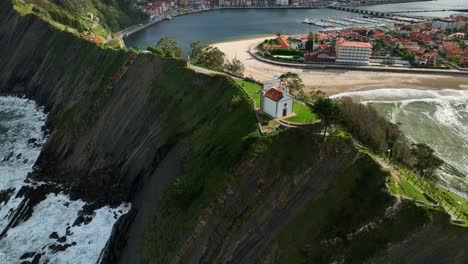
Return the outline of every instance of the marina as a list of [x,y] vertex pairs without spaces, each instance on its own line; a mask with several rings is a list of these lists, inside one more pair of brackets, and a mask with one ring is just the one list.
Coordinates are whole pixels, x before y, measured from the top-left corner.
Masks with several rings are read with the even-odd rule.
[[326,18],[328,19],[323,19],[323,21],[335,24],[346,26],[350,26],[352,24],[343,20],[345,19],[340,19]]
[[329,23],[327,23],[322,20],[323,21],[319,20],[311,20],[307,18],[302,22],[306,24],[314,25],[322,27],[333,27],[333,25]]
[[360,17],[358,16],[356,17],[332,18],[312,19],[306,18],[302,23],[321,27],[323,28],[318,31],[323,32],[338,31],[343,30],[354,27],[374,28],[378,28],[384,30],[395,25],[396,23],[401,24],[408,24],[409,22],[396,21],[389,18],[365,17],[364,16]]

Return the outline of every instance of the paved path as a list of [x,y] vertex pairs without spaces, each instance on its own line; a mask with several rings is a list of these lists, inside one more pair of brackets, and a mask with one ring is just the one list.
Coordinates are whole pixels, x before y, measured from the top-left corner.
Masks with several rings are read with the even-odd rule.
[[356,66],[333,64],[309,64],[299,63],[285,62],[274,60],[268,59],[261,56],[254,51],[250,48],[248,52],[254,58],[262,62],[275,65],[286,67],[303,69],[330,70],[339,70],[360,71],[381,72],[404,73],[428,74],[445,75],[449,75],[468,76],[468,70],[449,70],[433,69],[411,68],[404,68],[384,66]]

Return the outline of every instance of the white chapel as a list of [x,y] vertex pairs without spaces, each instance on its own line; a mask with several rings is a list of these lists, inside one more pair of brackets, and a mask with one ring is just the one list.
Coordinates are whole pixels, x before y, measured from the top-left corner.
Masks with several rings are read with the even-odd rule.
[[262,112],[274,118],[280,118],[289,116],[293,114],[293,98],[290,96],[289,91],[283,84],[281,80],[271,80],[273,81],[264,82],[261,93],[260,104],[260,108]]

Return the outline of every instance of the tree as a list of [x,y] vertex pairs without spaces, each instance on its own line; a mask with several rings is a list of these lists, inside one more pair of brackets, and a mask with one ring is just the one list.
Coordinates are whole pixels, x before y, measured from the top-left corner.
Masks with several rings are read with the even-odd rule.
[[417,170],[421,177],[425,177],[428,178],[432,176],[434,171],[438,168],[444,164],[444,161],[434,155],[434,150],[427,145],[422,143],[418,143],[413,145],[412,152],[415,158],[415,164],[412,166]]
[[191,49],[189,54],[190,58],[191,61],[195,64],[196,64],[200,57],[203,51],[203,49],[207,46],[198,41],[193,41],[192,43],[191,41],[190,47]]
[[225,70],[235,75],[237,75],[243,77],[245,68],[241,61],[239,59],[235,58],[233,60],[229,62],[229,60],[225,65]]
[[321,124],[324,130],[323,133],[323,139],[325,140],[328,131],[331,126],[337,123],[341,118],[341,110],[339,106],[337,101],[326,97],[317,97],[311,105],[309,103],[309,106],[314,113],[318,116],[321,121]]
[[162,50],[166,56],[170,56],[176,58],[182,58],[183,54],[183,52],[181,48],[175,40],[165,37],[159,40],[156,46],[156,48],[158,48]]
[[190,60],[192,64],[198,65],[212,70],[221,71],[224,69],[224,53],[216,47],[209,46],[197,41],[191,43]]
[[164,56],[164,51],[162,49],[154,47],[155,46],[150,46],[146,49],[149,51],[154,54],[161,56]]
[[301,94],[303,93],[304,85],[302,80],[297,73],[288,72],[286,73],[281,75],[280,77],[285,83],[285,87],[289,89],[291,94],[296,95]]
[[314,50],[313,49],[315,37],[313,33],[310,33],[308,37],[308,39],[305,44],[305,50],[310,51]]
[[165,54],[164,55],[165,57],[172,58],[177,58],[173,50],[166,50]]

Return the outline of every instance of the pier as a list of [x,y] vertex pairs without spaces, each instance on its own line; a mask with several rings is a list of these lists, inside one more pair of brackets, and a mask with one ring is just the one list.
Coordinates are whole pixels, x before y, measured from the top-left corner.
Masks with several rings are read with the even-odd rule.
[[364,10],[355,8],[351,6],[328,6],[328,8],[338,10],[356,13],[377,17],[380,17],[395,20],[415,23],[425,21],[425,20],[419,17],[407,16],[402,15],[400,16],[395,15],[398,13],[403,13],[401,12],[394,12],[396,13],[388,12],[383,12],[368,10]]

